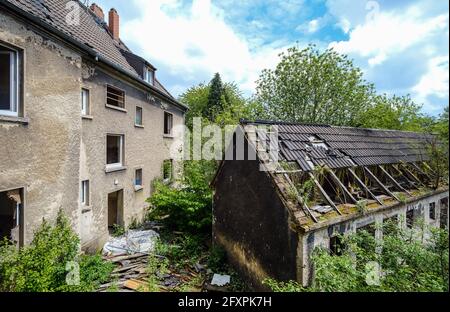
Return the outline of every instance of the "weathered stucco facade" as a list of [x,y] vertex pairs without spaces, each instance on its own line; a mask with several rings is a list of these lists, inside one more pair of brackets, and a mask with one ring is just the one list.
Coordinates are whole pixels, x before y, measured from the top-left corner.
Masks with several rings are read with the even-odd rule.
[[[121,225],[128,226],[133,220],[140,221],[146,212],[146,200],[151,192],[151,182],[162,175],[163,161],[174,158],[169,149],[174,142],[182,148],[180,136],[164,135],[164,113],[169,111],[173,115],[172,126],[184,125],[184,109],[182,105],[134,79],[90,57],[71,44],[46,30],[33,25],[10,11],[0,9],[0,45],[17,50],[20,54],[20,107],[17,116],[0,116],[0,191],[5,195],[8,191],[17,190],[21,191],[20,224],[20,242],[27,245],[43,219],[54,220],[59,209],[63,209],[80,237],[84,248],[93,249],[100,247],[108,236],[108,194],[122,190],[123,201]],[[123,166],[118,170],[106,172],[106,134],[119,134],[123,136]],[[125,90],[125,107],[119,110],[106,106],[106,84]],[[81,117],[81,88],[87,88],[90,94],[89,115]],[[81,181],[89,180],[89,205],[82,205],[80,199]],[[135,188],[135,171],[142,168],[142,187]],[[136,106],[142,107],[142,125],[135,125]],[[179,172],[175,161],[173,173]]]

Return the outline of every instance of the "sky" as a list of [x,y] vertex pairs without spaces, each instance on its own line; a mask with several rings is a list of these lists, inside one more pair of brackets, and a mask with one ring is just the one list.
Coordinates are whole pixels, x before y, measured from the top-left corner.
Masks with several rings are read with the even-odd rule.
[[449,9],[447,0],[393,0],[374,1],[352,0],[129,0],[89,0],[100,5],[106,13],[112,6],[118,10],[121,24],[120,37],[133,52],[144,57],[157,68],[156,76],[174,96],[178,96],[192,86],[210,81],[214,73],[219,72],[224,81],[235,82],[247,97],[255,92],[256,81],[263,69],[275,67],[279,60],[279,53],[294,45],[302,48],[313,42],[320,50],[330,48],[347,55],[363,70],[365,79],[374,83],[379,93],[402,95],[410,94],[417,103],[423,104],[422,112],[437,116],[449,102]]

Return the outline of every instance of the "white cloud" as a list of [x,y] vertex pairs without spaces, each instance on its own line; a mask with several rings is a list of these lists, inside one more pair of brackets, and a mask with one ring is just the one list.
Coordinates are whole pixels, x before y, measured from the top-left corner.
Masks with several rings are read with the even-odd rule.
[[179,0],[134,0],[137,7],[141,8],[140,14],[138,18],[123,23],[122,32],[124,38],[138,46],[144,55],[156,64],[162,64],[171,71],[171,75],[178,75],[191,84],[205,80],[206,76],[210,78],[214,72],[220,72],[224,80],[237,82],[244,91],[254,91],[254,82],[263,68],[274,66],[278,60],[277,54],[283,49],[275,43],[269,46],[263,46],[253,50],[249,43],[242,37],[236,34],[230,26],[225,23],[223,16],[223,12],[213,5],[210,0],[193,0],[192,6],[182,14],[171,8],[177,8],[181,5]]
[[349,40],[330,43],[330,47],[332,47],[339,52],[347,54],[351,53],[355,53],[360,56],[368,58],[368,64],[372,66],[379,65],[391,55],[402,51],[420,42],[424,42],[431,36],[438,32],[440,32],[448,27],[449,14],[444,14],[434,17],[425,19],[421,17],[420,13],[416,8],[411,8],[402,14],[395,14],[387,12],[380,12],[356,27],[349,32]]

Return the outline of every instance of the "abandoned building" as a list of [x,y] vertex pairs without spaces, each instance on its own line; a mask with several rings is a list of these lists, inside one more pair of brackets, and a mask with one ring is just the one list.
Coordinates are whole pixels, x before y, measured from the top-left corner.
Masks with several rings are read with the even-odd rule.
[[185,106],[178,102],[162,85],[156,77],[156,69],[150,62],[135,54],[121,41],[119,13],[114,9],[109,10],[106,23],[103,10],[94,4],[87,8],[79,1],[57,0],[1,0],[0,5],[0,233],[21,245],[29,243],[43,218],[54,221],[59,209],[63,209],[79,235],[84,249],[96,249],[108,238],[109,232],[114,225],[128,226],[132,221],[143,217],[147,206],[145,200],[150,196],[152,179],[160,177],[170,181],[177,173],[177,162],[171,157],[170,146],[181,137],[174,132],[174,127],[184,124]]
[[[378,239],[382,238],[382,227],[371,225],[380,224],[387,220],[397,220],[400,226],[411,228],[418,226],[418,220],[435,227],[448,227],[448,186],[444,182],[435,187],[436,174],[429,165],[428,147],[437,142],[432,135],[409,132],[315,125],[262,121],[254,122],[242,121],[226,151],[232,157],[222,161],[212,184],[215,188],[213,212],[213,240],[227,251],[229,260],[256,288],[261,287],[261,281],[269,277],[284,281],[295,280],[305,286],[310,285],[313,277],[313,269],[310,258],[312,252],[318,245],[336,253],[340,234],[366,229]],[[241,139],[244,144],[244,152],[239,159],[236,147]],[[275,146],[276,162],[273,153],[267,152],[270,145]],[[269,132],[260,131],[258,127],[265,127]]]

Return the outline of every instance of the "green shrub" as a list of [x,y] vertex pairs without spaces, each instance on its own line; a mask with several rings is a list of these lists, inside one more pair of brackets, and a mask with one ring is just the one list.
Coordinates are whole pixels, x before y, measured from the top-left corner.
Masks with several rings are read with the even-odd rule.
[[164,218],[164,222],[171,228],[181,231],[196,232],[209,232],[211,228],[212,218],[212,191],[209,185],[213,173],[215,169],[215,163],[204,161],[186,161],[184,168],[184,175],[180,181],[178,189],[166,184],[159,180],[155,181],[153,185],[154,189],[154,193],[148,200],[152,207],[149,214],[149,218],[158,219]]
[[[45,219],[36,232],[30,245],[19,249],[5,241],[0,245],[0,291],[33,292],[74,291],[93,291],[99,283],[105,281],[112,270],[112,265],[102,261],[100,256],[78,256],[79,246],[79,239],[72,229],[66,217],[60,211],[57,217],[56,224],[52,227]],[[70,263],[77,263],[79,267],[79,285],[68,285],[66,281],[69,272],[66,266]]]

